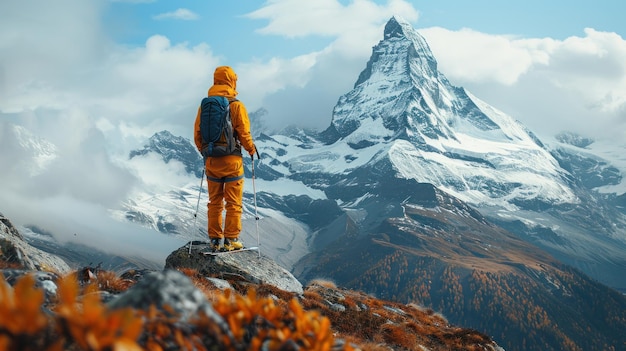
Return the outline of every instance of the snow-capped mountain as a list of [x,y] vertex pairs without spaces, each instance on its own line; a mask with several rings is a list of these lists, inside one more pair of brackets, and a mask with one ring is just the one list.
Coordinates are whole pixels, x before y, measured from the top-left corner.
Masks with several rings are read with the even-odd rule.
[[202,158],[198,153],[196,149],[186,138],[173,136],[169,131],[163,131],[153,135],[143,149],[130,151],[129,159],[147,154],[152,152],[158,154],[166,164],[172,160],[176,160],[183,163],[186,172],[193,174],[197,177],[201,177],[202,171],[201,164]]
[[257,143],[265,157],[264,164],[281,174],[277,180],[302,182],[305,186],[299,194],[324,194],[323,198],[335,200],[345,210],[360,212],[364,199],[375,197],[376,188],[390,179],[413,179],[418,182],[429,183],[449,194],[474,206],[493,220],[547,249],[560,259],[615,287],[626,289],[626,240],[624,215],[615,209],[608,199],[594,190],[597,185],[585,182],[574,164],[580,165],[587,172],[609,172],[613,183],[623,184],[622,169],[583,166],[593,158],[589,153],[567,163],[563,148],[552,151],[520,123],[461,88],[452,86],[437,68],[437,64],[424,39],[405,22],[394,18],[387,23],[383,40],[374,47],[372,57],[351,91],[340,97],[334,111],[331,125],[319,138],[309,135],[278,135],[265,137]]
[[24,127],[7,123],[0,126],[0,134],[4,153],[9,156],[13,155],[16,158],[11,162],[5,162],[5,166],[18,168],[20,172],[28,176],[34,176],[38,175],[50,165],[58,156],[58,151],[56,146],[44,139],[34,135]]
[[334,110],[331,128],[337,130],[341,143],[347,143],[353,150],[350,154],[373,152],[376,156],[366,162],[370,163],[385,159],[391,163],[397,177],[431,183],[462,200],[478,205],[497,206],[514,209],[513,204],[539,200],[548,203],[575,203],[579,201],[565,182],[565,173],[559,166],[558,162],[524,126],[460,88],[454,87],[437,69],[437,63],[424,39],[405,22],[391,20],[385,29],[385,39],[375,47],[371,58],[352,91],[342,96]]
[[[598,295],[577,294],[571,286],[581,282],[591,291],[594,283],[551,258],[546,252],[611,287],[626,291],[626,158],[626,146],[609,145],[572,134],[562,134],[544,143],[523,125],[462,88],[453,86],[437,68],[437,63],[425,41],[408,23],[396,17],[387,22],[382,40],[373,49],[373,54],[352,90],[339,98],[329,127],[320,133],[289,128],[279,133],[259,133],[264,127],[253,122],[255,143],[262,157],[256,162],[254,181],[250,158],[244,157],[246,173],[242,238],[248,243],[260,243],[261,251],[295,273],[300,280],[322,275],[342,283],[382,283],[371,289],[396,297],[441,299],[440,309],[450,308],[451,280],[466,290],[481,284],[484,271],[495,281],[502,278],[511,289],[491,291],[495,295],[525,293],[545,315],[558,332],[536,342],[563,337],[564,324],[589,319],[590,325],[573,325],[570,330],[581,331],[591,329],[604,343],[614,340],[598,331],[589,315],[564,315],[555,300],[572,298],[574,311],[584,310],[579,303],[587,298],[620,300],[604,290]],[[200,188],[201,160],[190,139],[163,131],[150,138],[142,149],[131,151],[125,165],[134,170],[157,161],[176,171],[176,183],[162,174],[161,184],[136,188],[121,208],[110,211],[116,219],[138,223],[183,240],[206,240],[206,185]],[[511,320],[479,318],[469,317],[512,328]],[[403,289],[416,282],[429,285],[418,292]],[[533,324],[523,324],[517,332],[523,334]],[[271,112],[262,110],[257,116],[271,116]],[[562,345],[577,332],[567,333]],[[390,270],[387,265],[402,262]],[[426,275],[412,275],[413,269]],[[458,299],[470,299],[459,292]],[[445,278],[457,274],[458,280]]]
[[[383,39],[373,49],[373,54],[352,90],[339,98],[328,129],[318,134],[299,130],[270,135],[256,135],[255,142],[263,157],[255,170],[260,210],[285,217],[279,220],[285,228],[300,228],[301,234],[294,239],[302,249],[297,255],[321,248],[317,244],[329,242],[337,231],[332,222],[343,213],[353,217],[362,236],[387,215],[379,208],[370,208],[384,195],[402,203],[416,196],[405,189],[388,188],[386,184],[398,179],[432,184],[447,194],[471,205],[496,223],[547,250],[561,260],[616,288],[626,290],[626,218],[618,205],[623,201],[623,175],[626,170],[621,154],[588,149],[595,144],[585,138],[562,134],[549,147],[520,123],[460,87],[453,86],[437,68],[437,63],[424,39],[407,22],[393,17],[386,25]],[[136,220],[149,213],[161,215],[161,219],[142,219],[161,231],[194,232],[188,226],[193,215],[198,184],[181,192],[143,195],[129,202],[126,217]],[[247,176],[244,227],[253,228],[250,163],[246,158]],[[169,143],[160,135],[155,135],[142,151],[130,154],[160,153],[168,161],[162,145]],[[273,251],[282,250],[283,242],[293,242],[284,231],[267,228],[268,237],[282,233],[280,240],[267,240]],[[183,165],[197,164],[199,156],[195,152],[185,152]],[[269,222],[273,216],[268,214],[259,223]],[[171,210],[163,211],[166,203],[174,204]],[[185,230],[167,229],[168,223]],[[179,147],[180,139],[169,147]],[[148,201],[154,204],[140,210]],[[388,193],[380,194],[380,188],[385,188]]]

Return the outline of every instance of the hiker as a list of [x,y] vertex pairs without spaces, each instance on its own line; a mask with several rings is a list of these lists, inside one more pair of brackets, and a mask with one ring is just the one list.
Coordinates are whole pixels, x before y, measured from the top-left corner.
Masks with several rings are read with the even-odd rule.
[[[232,133],[234,137],[234,150],[228,151],[222,156],[209,156],[209,143],[203,139],[201,128],[201,117],[203,109],[203,103],[198,109],[194,129],[194,140],[197,147],[204,158],[209,197],[208,208],[208,233],[212,251],[228,251],[242,249],[243,245],[239,237],[242,228],[241,221],[244,180],[244,172],[242,152],[242,147],[253,157],[257,152],[251,135],[249,118],[244,104],[235,98],[238,93],[236,89],[237,75],[231,67],[221,66],[214,71],[214,81],[208,92],[208,96],[221,96],[227,98],[232,126]],[[215,143],[216,147],[226,144],[226,133],[222,133],[220,140]],[[222,215],[225,208],[226,212],[224,221]]]

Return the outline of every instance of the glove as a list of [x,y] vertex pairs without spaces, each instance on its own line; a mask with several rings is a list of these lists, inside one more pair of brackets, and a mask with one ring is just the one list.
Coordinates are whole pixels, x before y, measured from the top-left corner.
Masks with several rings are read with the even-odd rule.
[[251,159],[254,160],[254,157],[255,153],[257,155],[257,159],[260,160],[260,154],[258,152],[258,148],[257,150],[256,145],[253,144],[254,150],[254,151],[250,153]]
[[208,156],[204,153],[208,150],[206,148],[202,150],[199,150],[200,153],[203,159],[203,164],[206,165],[206,163]]

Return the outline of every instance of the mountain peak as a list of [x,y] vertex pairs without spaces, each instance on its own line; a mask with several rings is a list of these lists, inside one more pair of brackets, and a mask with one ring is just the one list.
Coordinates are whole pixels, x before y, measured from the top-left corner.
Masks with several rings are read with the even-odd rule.
[[[368,63],[366,68],[360,75],[355,85],[355,88],[362,83],[368,80],[374,72],[374,67],[377,61],[385,56],[406,57],[405,62],[416,62],[427,69],[429,75],[437,75],[437,63],[425,39],[412,27],[410,23],[398,16],[394,16],[389,20],[385,26],[383,38],[373,49],[373,53]],[[409,69],[404,72],[410,73]]]
[[580,148],[588,148],[595,141],[591,138],[585,137],[573,132],[564,131],[559,133],[555,136],[556,140],[562,143],[571,145]]
[[134,150],[129,153],[129,159],[151,153],[156,153],[163,159],[165,163],[169,163],[172,159],[180,162],[185,165],[185,170],[190,173],[195,173],[199,178],[201,175],[201,170],[202,160],[200,155],[190,140],[179,136],[175,136],[167,130],[164,130],[156,133],[148,139],[142,150]]
[[[499,129],[498,125],[484,114],[474,103],[462,88],[453,87],[437,67],[437,62],[425,39],[406,21],[397,16],[391,18],[385,26],[384,37],[372,50],[372,54],[365,68],[361,73],[353,89],[341,97],[333,112],[332,125],[341,138],[345,138],[373,120],[385,127],[374,138],[379,139],[408,139],[419,144],[425,144],[427,139],[455,139],[455,129],[462,123],[460,119],[467,119],[469,123],[464,123],[482,131]],[[371,127],[369,131],[364,131],[357,133],[367,138],[372,139]]]
[[[31,176],[36,176],[42,173],[51,165],[53,161],[59,157],[59,150],[54,144],[40,137],[35,136],[31,131],[21,126],[8,123],[6,124],[8,133],[4,134],[5,139],[2,144],[3,151],[10,155],[22,155],[20,159],[16,159],[16,163],[20,164],[27,173]],[[0,125],[0,133],[4,126]]]
[[[514,200],[517,205],[545,201],[552,203],[575,203],[579,201],[568,186],[565,174],[554,158],[528,129],[506,114],[489,105],[462,88],[453,86],[437,68],[437,63],[425,39],[405,21],[393,16],[386,25],[385,38],[373,47],[371,56],[353,89],[340,97],[334,109],[331,128],[336,138],[335,143],[345,143],[352,151],[368,149],[377,156],[368,161],[372,164],[384,160],[387,169],[393,169],[398,177],[432,184],[465,201],[475,204],[494,204],[497,197],[506,207]],[[466,172],[466,167],[480,167],[480,177]],[[486,183],[494,185],[485,188]]]
[[402,18],[396,15],[389,20],[385,26],[384,33],[384,37],[385,39],[393,37],[401,37],[405,36],[405,28],[412,30],[408,22]]

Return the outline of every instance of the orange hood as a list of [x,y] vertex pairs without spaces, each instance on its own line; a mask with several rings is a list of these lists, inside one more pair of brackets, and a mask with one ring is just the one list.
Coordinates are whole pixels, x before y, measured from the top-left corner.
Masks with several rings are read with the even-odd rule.
[[214,95],[224,96],[233,98],[239,93],[236,91],[237,75],[231,67],[227,66],[220,66],[215,69],[214,76],[214,81],[213,86],[209,88],[208,93],[209,96]]

